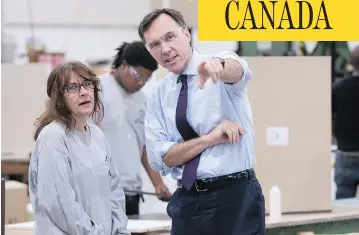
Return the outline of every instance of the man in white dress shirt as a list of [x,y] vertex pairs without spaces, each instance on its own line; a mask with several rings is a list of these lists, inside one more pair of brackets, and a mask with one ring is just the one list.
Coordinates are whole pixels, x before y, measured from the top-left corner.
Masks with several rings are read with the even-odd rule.
[[102,88],[102,99],[104,106],[104,117],[100,124],[100,127],[104,133],[110,145],[123,185],[126,197],[126,215],[135,215],[139,214],[139,204],[141,196],[140,192],[142,187],[141,170],[141,164],[143,165],[153,184],[158,198],[162,199],[172,195],[164,184],[161,176],[150,168],[146,154],[144,136],[144,121],[146,110],[146,97],[141,89],[150,78],[153,72],[158,68],[158,64],[148,52],[143,42],[137,41],[129,43],[124,43],[117,49],[117,53],[114,60],[111,73],[100,76]]
[[172,220],[171,235],[196,235],[200,234],[213,235],[223,234],[228,235],[265,235],[265,204],[261,186],[255,175],[254,133],[251,109],[247,94],[247,84],[252,78],[252,73],[246,61],[240,58],[234,52],[223,52],[216,55],[202,55],[190,46],[191,37],[182,15],[178,11],[171,9],[158,9],[146,15],[139,25],[139,34],[152,56],[170,72],[155,85],[147,110],[145,122],[146,144],[150,164],[153,169],[165,175],[170,174],[178,183],[178,188],[173,195],[167,207],[167,211]]

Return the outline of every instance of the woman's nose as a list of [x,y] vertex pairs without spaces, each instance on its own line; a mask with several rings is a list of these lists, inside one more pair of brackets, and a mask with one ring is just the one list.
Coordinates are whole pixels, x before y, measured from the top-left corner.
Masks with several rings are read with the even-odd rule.
[[82,96],[86,94],[87,92],[87,91],[82,85],[80,88],[79,94]]

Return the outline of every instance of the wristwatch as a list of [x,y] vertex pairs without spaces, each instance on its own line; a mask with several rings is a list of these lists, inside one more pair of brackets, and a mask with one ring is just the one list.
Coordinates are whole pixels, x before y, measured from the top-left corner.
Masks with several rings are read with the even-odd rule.
[[212,59],[218,59],[220,62],[223,68],[225,68],[225,60],[223,58],[219,57],[215,57]]

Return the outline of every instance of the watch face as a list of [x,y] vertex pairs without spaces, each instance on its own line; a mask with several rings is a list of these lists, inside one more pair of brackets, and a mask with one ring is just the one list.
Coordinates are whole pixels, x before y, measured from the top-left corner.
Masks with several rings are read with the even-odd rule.
[[225,66],[225,62],[223,58],[220,58],[220,62],[221,62],[223,69]]
[[223,68],[225,67],[225,60],[223,58],[217,57],[212,58],[214,59],[218,59],[220,62]]

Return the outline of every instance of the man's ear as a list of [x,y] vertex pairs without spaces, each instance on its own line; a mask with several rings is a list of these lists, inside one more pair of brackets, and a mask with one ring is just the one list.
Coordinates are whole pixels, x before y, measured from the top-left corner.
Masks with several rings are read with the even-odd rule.
[[188,40],[188,43],[191,43],[191,38],[192,40],[191,34],[188,28],[185,28],[184,30],[184,34],[185,34]]
[[191,34],[188,28],[184,28],[184,32],[187,37],[190,38],[191,38]]

